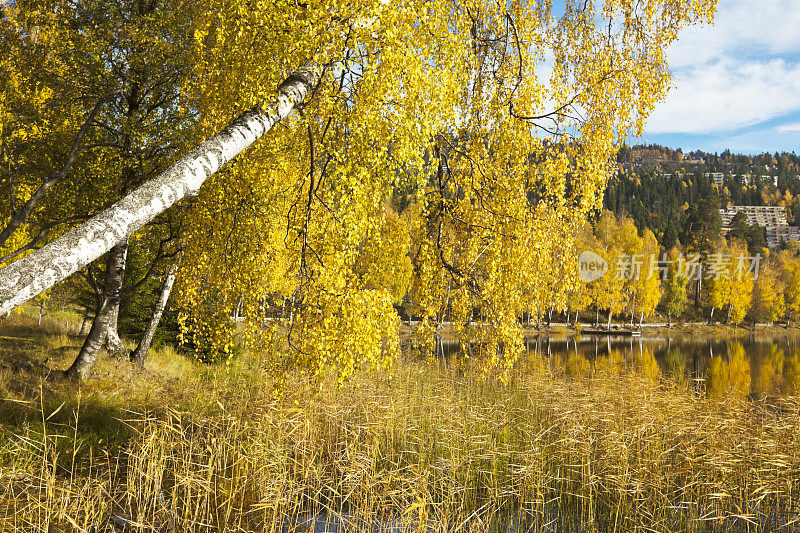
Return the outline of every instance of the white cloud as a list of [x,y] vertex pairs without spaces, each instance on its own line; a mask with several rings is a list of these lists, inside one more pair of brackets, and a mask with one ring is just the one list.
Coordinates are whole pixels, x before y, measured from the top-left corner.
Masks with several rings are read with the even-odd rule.
[[793,123],[791,124],[787,124],[777,127],[777,132],[781,134],[794,133],[800,133],[800,123]]
[[696,65],[718,59],[722,57],[795,54],[800,48],[800,2],[796,0],[720,0],[713,26],[699,25],[688,28],[681,33],[677,42],[670,48],[668,56],[672,67],[677,68]]
[[754,61],[746,62],[725,59],[712,63],[675,73],[675,88],[670,92],[665,101],[658,105],[648,121],[647,133],[707,133],[749,126],[780,116],[800,108],[800,62],[790,63],[780,59],[762,62]]
[[800,30],[800,0],[720,0],[714,26],[695,26],[684,31],[668,53],[675,87],[657,107],[648,122],[647,133],[717,133],[754,125],[800,109]]

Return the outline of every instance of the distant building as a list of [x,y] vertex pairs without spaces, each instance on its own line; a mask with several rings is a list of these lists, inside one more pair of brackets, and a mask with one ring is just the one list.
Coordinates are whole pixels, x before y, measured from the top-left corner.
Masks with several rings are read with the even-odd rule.
[[792,226],[775,226],[766,230],[766,238],[768,247],[772,248],[780,245],[781,241],[785,242],[794,241],[800,241],[800,227]]
[[707,177],[711,177],[716,185],[719,186],[723,186],[724,174],[720,172],[714,172],[712,173],[705,173],[704,176]]
[[777,206],[730,206],[720,210],[722,221],[723,230],[727,231],[734,216],[740,212],[744,212],[750,225],[757,224],[762,226],[779,225],[788,225],[785,207]]
[[741,211],[747,215],[747,224],[752,225],[757,224],[765,228],[767,245],[770,249],[779,246],[782,241],[800,241],[800,228],[788,225],[785,208],[780,206],[730,206],[720,210],[723,234],[727,234],[730,229],[730,225],[734,216]]

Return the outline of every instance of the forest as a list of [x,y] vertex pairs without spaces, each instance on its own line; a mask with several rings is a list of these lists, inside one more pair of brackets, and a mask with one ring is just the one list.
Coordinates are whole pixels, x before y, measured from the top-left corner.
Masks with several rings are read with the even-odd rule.
[[[787,221],[793,225],[800,202],[797,196],[800,191],[800,161],[794,153],[767,153],[755,156],[725,152],[719,155],[696,151],[684,157],[681,151],[655,145],[623,146],[617,155],[619,173],[608,182],[603,201],[604,208],[619,214],[630,216],[640,230],[649,229],[657,236],[661,245],[668,248],[676,244],[678,237],[682,243],[688,243],[693,237],[686,232],[690,209],[704,201],[715,201],[720,208],[729,205],[770,205],[786,207]],[[722,184],[716,185],[711,173],[722,173]],[[635,162],[632,153],[638,153]],[[679,161],[675,154],[681,154]]]

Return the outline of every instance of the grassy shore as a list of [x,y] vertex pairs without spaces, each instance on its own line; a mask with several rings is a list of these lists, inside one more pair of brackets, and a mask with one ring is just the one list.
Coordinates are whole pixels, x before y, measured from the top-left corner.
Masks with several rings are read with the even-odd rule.
[[0,416],[0,530],[9,531],[312,531],[312,521],[332,520],[344,531],[566,531],[789,531],[800,526],[800,398],[758,402],[732,398],[708,399],[666,380],[595,372],[588,379],[572,380],[554,373],[540,360],[522,361],[508,385],[479,378],[469,362],[444,364],[407,355],[398,359],[393,376],[365,373],[344,387],[298,373],[290,377],[280,398],[264,368],[264,354],[249,354],[225,367],[196,366],[167,348],[154,352],[144,372],[103,355],[94,377],[80,386],[59,379],[49,370],[67,367],[81,340],[18,319],[0,332],[2,405]]

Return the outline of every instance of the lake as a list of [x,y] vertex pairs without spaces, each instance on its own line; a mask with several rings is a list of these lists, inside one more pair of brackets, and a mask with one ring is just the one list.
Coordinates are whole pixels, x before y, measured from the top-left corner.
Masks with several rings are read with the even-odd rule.
[[[635,337],[588,335],[574,337],[541,337],[527,338],[525,343],[530,359],[547,365],[553,374],[570,378],[590,377],[599,372],[612,373],[633,373],[652,378],[660,377],[675,381],[695,390],[698,394],[712,396],[734,395],[742,397],[764,398],[798,394],[800,390],[800,339],[793,336],[776,337],[746,336],[735,338],[702,338],[655,336]],[[447,357],[459,353],[459,342],[444,340],[438,348],[439,354]]]

